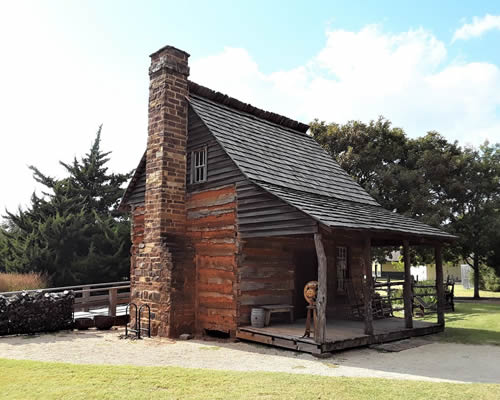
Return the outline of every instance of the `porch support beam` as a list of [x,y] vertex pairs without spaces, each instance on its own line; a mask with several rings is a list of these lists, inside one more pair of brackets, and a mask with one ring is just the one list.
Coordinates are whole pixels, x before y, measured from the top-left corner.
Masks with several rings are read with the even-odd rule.
[[372,266],[371,249],[371,239],[367,236],[364,241],[363,251],[364,281],[364,312],[365,334],[369,335],[373,335],[373,310],[372,306],[373,286]]
[[442,245],[436,245],[434,249],[435,251],[436,278],[436,283],[437,305],[437,320],[438,324],[444,327],[445,323],[444,316],[444,286],[442,258]]
[[326,335],[326,317],[327,295],[327,260],[322,240],[322,236],[319,232],[314,234],[314,239],[318,263],[318,290],[316,302],[317,316],[317,328],[314,333],[315,337],[315,342],[320,344],[325,343]]
[[409,247],[409,241],[404,239],[403,244],[403,250],[404,272],[404,289],[403,291],[404,305],[405,327],[409,329],[413,327],[413,315],[412,282],[411,269]]

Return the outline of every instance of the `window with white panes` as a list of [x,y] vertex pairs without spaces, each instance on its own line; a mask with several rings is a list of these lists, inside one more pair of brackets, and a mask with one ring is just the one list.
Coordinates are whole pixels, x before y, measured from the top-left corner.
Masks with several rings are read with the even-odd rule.
[[207,147],[205,147],[191,152],[191,176],[190,183],[201,183],[207,181]]
[[337,281],[337,291],[344,291],[346,287],[347,273],[348,260],[347,247],[336,247],[336,259]]

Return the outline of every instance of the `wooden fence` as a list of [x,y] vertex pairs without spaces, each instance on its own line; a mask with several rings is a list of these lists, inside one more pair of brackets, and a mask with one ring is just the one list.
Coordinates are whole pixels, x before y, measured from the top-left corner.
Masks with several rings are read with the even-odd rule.
[[[128,304],[130,301],[130,281],[123,281],[119,282],[115,282],[92,284],[40,289],[43,293],[49,293],[62,292],[66,290],[71,290],[75,294],[74,311],[83,311],[87,312],[91,309],[95,309],[101,307],[108,307],[108,314],[111,316],[116,316],[116,306],[122,304]],[[7,296],[18,294],[24,291],[17,291],[15,292],[6,292],[0,293],[0,295]],[[33,292],[38,290],[28,290],[24,292]]]

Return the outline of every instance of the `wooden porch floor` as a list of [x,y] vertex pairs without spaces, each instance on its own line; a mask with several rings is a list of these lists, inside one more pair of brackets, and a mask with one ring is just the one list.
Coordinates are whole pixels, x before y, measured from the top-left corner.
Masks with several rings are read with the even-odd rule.
[[418,321],[413,321],[414,326],[411,330],[404,327],[404,319],[392,317],[373,321],[374,335],[364,335],[364,322],[349,320],[331,320],[327,321],[326,343],[318,344],[311,338],[302,338],[305,328],[305,319],[298,320],[293,323],[274,323],[270,326],[263,328],[256,328],[249,326],[243,326],[238,328],[236,336],[241,339],[314,354],[318,354],[379,343],[383,343],[407,338],[441,332],[443,327],[433,323]]

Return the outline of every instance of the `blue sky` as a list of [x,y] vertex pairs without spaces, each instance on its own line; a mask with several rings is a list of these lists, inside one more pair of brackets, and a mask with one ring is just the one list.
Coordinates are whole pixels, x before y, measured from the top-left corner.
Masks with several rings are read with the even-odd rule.
[[261,107],[307,122],[315,118],[343,123],[351,119],[371,120],[382,114],[413,137],[423,135],[429,130],[437,130],[451,140],[476,145],[485,140],[500,142],[500,2],[496,1],[384,1],[318,1],[304,2],[282,1],[185,1],[25,1],[0,2],[0,130],[2,137],[0,152],[0,175],[2,186],[12,188],[0,195],[0,210],[26,203],[35,187],[26,165],[33,164],[52,175],[62,174],[57,160],[68,160],[88,149],[99,123],[104,123],[103,146],[113,151],[112,169],[123,171],[134,168],[146,144],[149,54],[168,43],[189,52],[193,80]]

